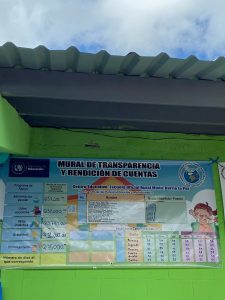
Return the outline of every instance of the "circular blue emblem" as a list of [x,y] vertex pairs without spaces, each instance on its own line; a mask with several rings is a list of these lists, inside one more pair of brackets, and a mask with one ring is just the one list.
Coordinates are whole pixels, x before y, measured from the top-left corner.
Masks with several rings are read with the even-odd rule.
[[179,177],[183,184],[187,186],[192,186],[192,187],[201,185],[204,182],[205,178],[205,172],[203,168],[197,163],[193,162],[187,162],[182,165],[179,171]]
[[14,175],[19,175],[23,174],[26,170],[26,166],[23,162],[19,161],[18,162],[16,161],[12,164],[11,169],[12,173],[16,174]]

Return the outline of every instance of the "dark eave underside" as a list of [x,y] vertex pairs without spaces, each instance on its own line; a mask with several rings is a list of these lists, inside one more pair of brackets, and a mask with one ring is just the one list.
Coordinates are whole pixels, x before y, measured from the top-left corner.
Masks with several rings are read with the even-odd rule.
[[31,70],[8,68],[0,68],[0,92],[16,109],[23,118],[32,126],[66,128],[85,128],[139,130],[170,132],[198,133],[211,134],[225,134],[225,86],[224,82],[200,80],[179,80],[160,78],[145,78],[134,76],[105,75],[69,72]]

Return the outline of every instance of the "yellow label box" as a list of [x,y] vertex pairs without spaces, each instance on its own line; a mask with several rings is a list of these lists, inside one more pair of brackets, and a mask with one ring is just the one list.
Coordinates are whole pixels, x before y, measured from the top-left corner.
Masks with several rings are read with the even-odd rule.
[[40,254],[1,254],[0,257],[0,266],[3,267],[21,266],[19,267],[27,266],[25,267],[29,266],[33,267],[34,266],[39,266],[40,262]]

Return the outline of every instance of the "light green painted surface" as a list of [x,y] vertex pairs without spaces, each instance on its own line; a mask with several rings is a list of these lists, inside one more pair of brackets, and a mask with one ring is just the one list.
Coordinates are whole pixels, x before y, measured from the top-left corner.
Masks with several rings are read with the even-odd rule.
[[[136,159],[160,159],[187,160],[191,159],[200,160],[206,160],[218,157],[225,159],[225,136],[208,136],[204,135],[164,133],[137,131],[123,131],[101,130],[78,130],[74,129],[64,130],[58,130],[47,128],[43,129],[33,128],[32,132],[30,154],[34,156],[45,156],[58,157],[62,156],[69,157],[119,158]],[[94,147],[86,147],[92,145]]]
[[29,148],[31,129],[27,123],[21,118],[13,107],[0,95],[0,152],[4,152],[8,153],[25,155],[29,153]]
[[[225,256],[225,237],[223,211],[219,179],[216,165],[214,165],[215,183],[218,206],[223,264],[221,269],[156,269],[102,270],[2,270],[2,276],[3,292],[4,300],[68,300],[72,299],[87,300],[113,300],[117,299],[132,300],[169,300],[225,300],[225,270],[224,266]],[[50,129],[33,129],[30,154],[35,156],[88,157],[152,159],[164,159],[203,160],[219,156],[221,161],[225,161],[225,137],[212,137],[192,135],[133,132],[94,131],[95,135],[84,131],[79,133]],[[100,147],[84,147],[88,143],[97,143]]]

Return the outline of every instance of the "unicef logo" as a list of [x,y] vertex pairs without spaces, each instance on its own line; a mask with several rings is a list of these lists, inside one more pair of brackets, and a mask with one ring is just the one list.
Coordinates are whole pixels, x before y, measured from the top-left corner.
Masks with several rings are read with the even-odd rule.
[[191,162],[189,162],[182,165],[179,171],[179,177],[183,184],[187,186],[191,186],[193,187],[201,185],[204,182],[205,178],[205,172],[204,170],[199,164]]
[[11,168],[12,172],[13,173],[17,175],[21,175],[22,174],[26,171],[26,167],[24,163],[20,161],[16,162],[13,163]]

